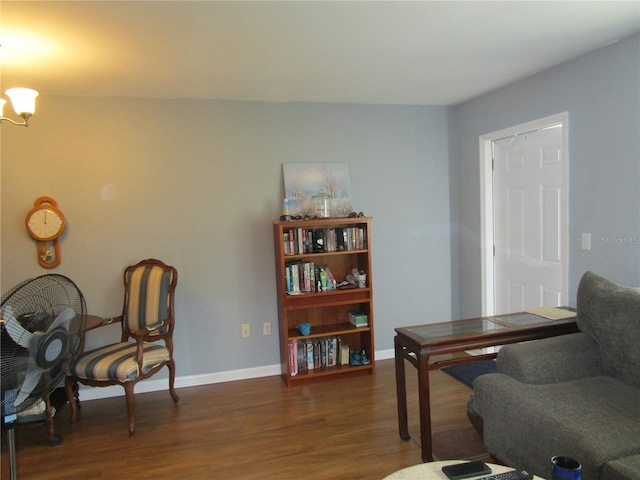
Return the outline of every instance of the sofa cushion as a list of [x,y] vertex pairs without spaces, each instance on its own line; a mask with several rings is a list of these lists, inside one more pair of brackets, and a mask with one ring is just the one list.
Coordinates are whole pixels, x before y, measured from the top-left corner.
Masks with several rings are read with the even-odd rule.
[[550,474],[550,458],[555,455],[570,456],[580,461],[583,467],[583,480],[598,480],[605,464],[612,460],[638,453],[640,434],[640,389],[608,377],[589,377],[563,383],[540,385],[524,384],[504,374],[497,373],[479,376],[474,383],[474,405],[484,422],[484,439],[487,450],[511,466],[528,470],[539,476],[548,478]]
[[583,332],[546,338],[502,347],[497,357],[497,363],[498,371],[524,383],[539,384],[558,383],[584,377],[604,375],[600,353],[600,349],[596,341],[589,335]]
[[592,272],[587,272],[582,276],[577,295],[577,323],[580,330],[592,336],[600,346],[604,369],[606,373],[628,384],[640,386],[640,356],[639,352],[640,338],[640,288],[625,287],[617,284]]
[[[134,381],[140,374],[138,364],[136,360],[137,344],[133,342],[120,342],[79,354],[70,370],[71,374],[80,378],[102,381],[116,380],[120,382]],[[169,361],[171,357],[169,350],[164,345],[144,342],[143,347],[143,358],[142,373],[146,373],[159,364]]]

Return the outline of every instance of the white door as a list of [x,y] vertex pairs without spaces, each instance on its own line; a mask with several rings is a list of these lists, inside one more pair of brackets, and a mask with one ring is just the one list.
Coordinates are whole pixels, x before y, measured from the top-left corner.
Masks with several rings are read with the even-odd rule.
[[520,134],[492,142],[493,156],[494,247],[494,276],[495,314],[514,312],[537,306],[561,306],[566,300],[564,237],[566,228],[565,201],[566,196],[565,161],[562,124]]

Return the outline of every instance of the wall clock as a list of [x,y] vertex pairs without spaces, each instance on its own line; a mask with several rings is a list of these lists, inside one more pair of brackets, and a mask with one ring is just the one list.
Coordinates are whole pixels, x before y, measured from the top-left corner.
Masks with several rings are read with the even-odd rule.
[[39,264],[44,268],[52,268],[60,264],[61,260],[61,255],[59,238],[62,234],[66,225],[66,221],[64,215],[57,207],[57,203],[53,198],[44,196],[38,198],[34,203],[34,207],[28,212],[25,222],[28,233],[36,240],[37,254]]

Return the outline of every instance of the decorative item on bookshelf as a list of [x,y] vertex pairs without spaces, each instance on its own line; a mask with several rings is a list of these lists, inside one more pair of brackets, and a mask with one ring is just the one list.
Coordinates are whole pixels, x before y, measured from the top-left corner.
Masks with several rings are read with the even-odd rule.
[[355,366],[364,365],[370,365],[371,361],[364,350],[358,351],[354,350],[350,352],[350,364]]
[[288,198],[285,197],[283,201],[283,210],[281,219],[284,220],[291,220],[290,210],[289,206],[289,202]]
[[[289,213],[285,215],[284,212],[279,218],[280,221],[301,221],[316,220],[322,218],[360,218],[365,217],[364,212],[351,212],[343,216],[325,217],[321,217],[318,215],[309,213],[293,215]],[[289,204],[288,199],[284,199],[287,200],[287,204]]]
[[312,197],[312,203],[314,210],[314,215],[319,218],[326,218],[330,217],[331,207],[330,203],[331,199],[327,193],[323,190],[316,195]]
[[368,326],[368,319],[367,315],[363,312],[357,311],[350,311],[349,314],[349,322],[357,327],[363,327]]
[[302,335],[306,336],[310,335],[311,331],[311,327],[310,323],[300,323],[297,328]]

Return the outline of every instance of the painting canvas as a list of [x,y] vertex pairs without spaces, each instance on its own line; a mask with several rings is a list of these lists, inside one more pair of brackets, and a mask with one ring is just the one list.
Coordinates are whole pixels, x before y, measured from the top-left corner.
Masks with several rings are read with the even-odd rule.
[[313,215],[314,211],[311,197],[325,193],[330,199],[330,217],[346,217],[352,212],[351,187],[348,167],[348,163],[284,163],[283,168],[285,191],[285,196],[289,199],[290,215]]

